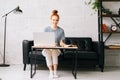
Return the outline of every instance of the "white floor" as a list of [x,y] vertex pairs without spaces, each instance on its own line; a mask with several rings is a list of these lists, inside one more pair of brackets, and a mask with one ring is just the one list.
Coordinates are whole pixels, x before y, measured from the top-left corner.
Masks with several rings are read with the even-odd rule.
[[[11,65],[8,67],[0,67],[0,80],[45,80],[49,80],[48,77],[49,74],[47,73],[49,73],[47,69],[41,70],[40,69],[38,70],[37,71],[35,75],[32,79],[30,77],[30,67],[28,64],[27,67],[26,71],[23,71],[23,65]],[[84,69],[86,68],[82,69],[79,69],[77,76],[77,79],[76,80],[120,80],[120,67],[105,67],[105,68],[104,72],[100,72],[100,70],[98,69]],[[53,79],[54,80],[75,80],[72,74],[70,70],[59,70],[58,72],[60,76],[59,78]]]

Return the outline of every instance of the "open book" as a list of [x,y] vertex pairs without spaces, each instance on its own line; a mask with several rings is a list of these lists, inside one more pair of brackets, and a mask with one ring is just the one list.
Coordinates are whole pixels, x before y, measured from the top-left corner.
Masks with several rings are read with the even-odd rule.
[[63,47],[77,47],[77,45],[69,44],[68,44]]

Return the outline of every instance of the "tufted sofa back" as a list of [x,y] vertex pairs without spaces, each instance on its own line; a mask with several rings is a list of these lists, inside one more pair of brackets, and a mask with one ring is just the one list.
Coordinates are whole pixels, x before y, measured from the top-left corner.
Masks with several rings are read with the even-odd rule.
[[92,51],[93,49],[92,39],[88,37],[79,37],[81,38],[75,37],[66,37],[65,39],[65,43],[68,44],[72,44],[77,45],[80,51]]

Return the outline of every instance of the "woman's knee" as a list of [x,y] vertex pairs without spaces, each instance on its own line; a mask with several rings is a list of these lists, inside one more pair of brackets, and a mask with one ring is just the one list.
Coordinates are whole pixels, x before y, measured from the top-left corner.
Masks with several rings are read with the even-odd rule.
[[59,49],[53,49],[52,51],[52,55],[54,55],[59,56],[61,52]]
[[44,49],[42,52],[43,56],[47,57],[45,56],[51,56],[52,53],[50,49]]

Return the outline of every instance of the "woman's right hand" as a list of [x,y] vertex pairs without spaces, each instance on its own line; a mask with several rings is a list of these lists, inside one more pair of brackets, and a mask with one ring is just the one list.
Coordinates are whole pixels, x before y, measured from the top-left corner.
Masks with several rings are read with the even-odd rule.
[[55,47],[57,47],[57,43],[55,43]]

